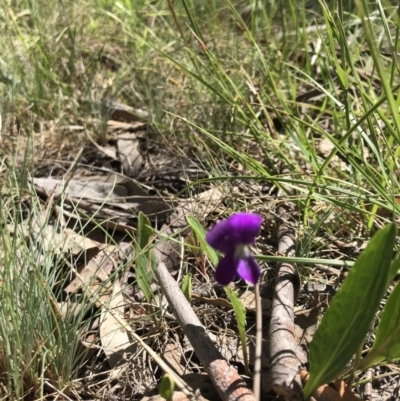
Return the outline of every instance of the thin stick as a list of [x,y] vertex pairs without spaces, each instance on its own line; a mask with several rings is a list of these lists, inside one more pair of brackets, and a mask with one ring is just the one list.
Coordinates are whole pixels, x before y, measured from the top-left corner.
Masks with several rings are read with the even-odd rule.
[[255,356],[254,372],[253,385],[253,389],[254,397],[256,401],[260,401],[261,397],[260,391],[261,385],[261,377],[262,339],[262,309],[260,293],[260,286],[258,282],[255,286],[256,320],[256,333]]
[[63,397],[68,401],[74,401],[70,398],[64,393],[52,385],[50,382],[46,380],[44,383],[53,390],[57,393]]
[[[277,267],[277,272],[272,305],[270,328],[270,358],[272,385],[273,390],[286,401],[303,401],[302,386],[299,373],[301,363],[298,355],[301,351],[297,345],[294,330],[294,304],[296,300],[300,286],[298,273],[295,266],[289,263],[279,263]],[[290,204],[282,204],[278,209],[278,214],[280,217],[280,223],[278,235],[278,251],[286,256],[294,256],[295,248],[294,240],[295,236],[294,231],[290,225],[290,219],[294,212],[294,206]]]
[[207,332],[180,289],[178,284],[168,271],[167,266],[159,259],[162,259],[162,252],[156,248],[156,254],[159,260],[159,263],[155,271],[155,275],[172,311],[177,319],[184,333],[193,347],[195,352],[209,376],[223,401],[256,401],[250,389],[248,389],[245,383],[234,368],[228,364],[217,349]]

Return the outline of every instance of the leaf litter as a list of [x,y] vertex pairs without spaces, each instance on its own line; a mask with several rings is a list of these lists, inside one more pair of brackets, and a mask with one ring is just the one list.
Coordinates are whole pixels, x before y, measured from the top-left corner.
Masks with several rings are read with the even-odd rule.
[[[96,182],[94,177],[86,181],[82,180],[45,177],[35,177],[32,181],[41,197],[46,203],[51,202],[51,206],[44,209],[37,215],[33,231],[24,222],[20,226],[27,241],[32,234],[36,245],[40,243],[42,252],[54,254],[61,262],[56,267],[64,277],[60,281],[65,300],[55,303],[61,319],[66,319],[83,313],[88,314],[90,322],[86,333],[80,333],[82,346],[92,350],[98,349],[104,356],[110,370],[108,380],[112,382],[133,374],[139,382],[132,387],[141,391],[153,382],[151,370],[146,374],[147,356],[138,348],[136,342],[129,336],[126,326],[136,327],[140,332],[151,330],[148,324],[143,313],[131,312],[137,310],[130,297],[124,295],[125,288],[129,288],[137,280],[132,262],[136,259],[132,238],[140,208],[134,207],[156,197],[145,195],[146,190],[142,190],[140,195],[131,195],[119,190],[115,183],[104,183],[104,179]],[[101,212],[105,210],[104,219],[116,216],[107,209],[110,205],[122,209],[129,207],[129,216],[122,223],[119,215],[114,221],[125,242],[120,242],[121,246],[128,243],[123,252],[119,245],[103,243],[86,236],[81,228],[91,226],[95,229],[105,226]],[[194,205],[201,206],[205,200],[208,208],[211,204],[206,193],[200,202],[194,200],[182,200],[181,216]],[[168,245],[165,249],[166,262],[176,274],[176,262],[170,259],[172,246]],[[153,218],[153,224],[160,224],[164,222],[167,214]],[[162,311],[161,306],[164,302],[162,297],[152,306],[157,310]],[[91,361],[96,356],[92,352],[88,354],[87,367],[92,369]],[[96,209],[96,221],[87,214]],[[17,235],[14,227],[9,225],[10,235]],[[123,230],[126,221],[133,230]],[[68,207],[62,209],[57,207],[61,201]],[[62,224],[56,218],[62,210]],[[175,229],[180,229],[177,221],[172,220]],[[82,302],[92,304],[89,309]],[[133,205],[132,196],[137,202]],[[126,181],[125,177],[117,182]],[[69,214],[68,205],[72,206]],[[155,362],[149,361],[151,367]],[[185,370],[191,371],[188,365]],[[135,362],[131,356],[135,354]],[[161,199],[162,205],[167,204]],[[133,188],[137,191],[134,183]]]
[[[141,304],[145,308],[139,309],[132,297],[126,295],[137,280],[134,265],[136,257],[132,240],[140,212],[139,205],[157,197],[148,194],[148,189],[130,178],[117,174],[87,176],[65,182],[62,178],[36,177],[32,181],[44,200],[49,196],[57,202],[64,201],[66,205],[73,205],[70,215],[67,208],[63,212],[67,226],[61,229],[56,226],[51,209],[47,208],[37,220],[35,235],[54,255],[63,256],[74,268],[69,270],[68,279],[63,286],[63,291],[71,300],[57,303],[61,316],[82,313],[79,300],[90,301],[82,295],[89,292],[92,298],[91,324],[87,333],[81,337],[83,346],[99,352],[89,354],[88,368],[105,376],[112,387],[111,393],[120,394],[120,386],[110,383],[133,380],[136,384],[127,386],[139,395],[159,379],[153,370],[155,365],[132,338],[126,326],[147,338],[152,346],[158,348],[177,373],[184,378],[187,372],[204,372],[194,353],[184,345],[177,347],[181,334],[174,320],[170,320],[161,299],[153,304],[153,312],[166,314],[161,332],[155,325],[159,318],[147,319],[146,297],[142,298]],[[204,277],[194,276],[192,304],[196,313],[209,329],[220,352],[241,370],[244,366],[242,349],[239,344],[234,321],[231,315],[232,305],[213,283],[208,284],[207,296],[201,295]],[[190,213],[205,221],[222,212],[220,201],[228,196],[223,188],[208,189],[196,197],[171,202],[158,196],[158,201],[167,213],[154,218],[151,222],[156,228],[169,221],[169,235],[187,226],[184,217]],[[181,258],[181,244],[165,240],[159,249],[173,274],[186,271],[188,265]],[[122,236],[118,244],[109,244],[90,239],[78,227],[77,222],[96,228],[110,229],[105,223],[111,218],[115,224],[111,229],[115,233],[119,232]],[[254,293],[235,284],[232,289],[238,290],[247,312],[247,325],[251,327],[254,317]],[[311,306],[310,311],[314,323],[296,323],[296,335],[299,343],[307,346],[315,326],[315,310]],[[270,315],[271,298],[262,298],[265,319]],[[253,344],[249,340],[250,363],[253,363]],[[25,235],[28,239],[30,229],[23,230]],[[156,294],[158,288],[152,286],[150,290]],[[208,276],[212,279],[210,268],[207,264]],[[87,216],[94,211],[95,220]],[[100,362],[102,354],[107,365]],[[269,237],[269,233],[265,231],[261,235]],[[124,216],[122,210],[130,210]],[[167,356],[174,352],[173,359]],[[10,233],[16,230],[10,226]],[[174,338],[174,344],[167,339]],[[232,192],[237,197],[238,190]],[[93,365],[94,358],[98,361]]]

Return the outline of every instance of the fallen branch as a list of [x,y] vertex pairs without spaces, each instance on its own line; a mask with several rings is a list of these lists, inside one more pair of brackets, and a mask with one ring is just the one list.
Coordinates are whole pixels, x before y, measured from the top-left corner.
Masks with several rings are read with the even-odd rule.
[[[300,285],[300,281],[296,268],[291,264],[286,262],[278,264],[272,307],[270,327],[270,356],[272,388],[277,395],[281,396],[288,401],[299,401],[303,399],[302,392],[302,386],[299,372],[301,363],[297,355],[298,346],[296,342],[294,331],[294,304],[296,300]],[[277,211],[280,218],[280,223],[278,235],[278,249],[279,253],[288,256],[293,256],[295,252],[294,245],[294,233],[288,222],[295,208],[291,205],[280,205]]]
[[221,397],[225,401],[256,401],[252,393],[234,368],[229,365],[219,352],[203,326],[183,294],[174,278],[172,277],[163,261],[165,254],[166,241],[160,244],[155,250],[159,263],[155,273],[157,279],[162,290],[168,301],[169,305],[198,357]]

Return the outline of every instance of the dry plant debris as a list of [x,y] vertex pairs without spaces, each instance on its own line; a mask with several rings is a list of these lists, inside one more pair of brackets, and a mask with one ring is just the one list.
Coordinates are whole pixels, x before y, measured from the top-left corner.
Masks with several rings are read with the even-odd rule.
[[[269,332],[270,336],[269,343],[269,351],[270,355],[272,388],[277,394],[282,396],[286,400],[302,400],[302,387],[299,374],[302,358],[298,357],[302,351],[299,349],[295,335],[294,314],[294,303],[296,302],[300,287],[299,275],[296,269],[291,263],[278,263],[275,288],[272,304],[271,318]],[[282,205],[278,207],[278,213],[280,218],[278,240],[278,251],[285,256],[294,256],[294,244],[295,234],[290,225],[290,218],[293,214],[293,205]]]
[[[125,242],[130,239],[125,234],[134,233],[135,227],[135,216],[139,211],[135,208],[142,200],[147,201],[149,197],[127,194],[124,185],[120,191],[119,184],[106,182],[92,177],[86,180],[43,178],[35,177],[32,181],[39,195],[46,201],[47,209],[40,213],[36,219],[34,236],[48,252],[56,252],[61,259],[70,258],[63,270],[68,278],[62,280],[62,291],[70,297],[64,302],[56,302],[57,312],[62,320],[71,313],[77,315],[84,309],[79,301],[92,303],[93,309],[89,332],[85,333],[81,339],[82,347],[92,351],[88,354],[92,359],[96,348],[106,357],[110,370],[107,380],[110,384],[114,381],[130,375],[127,369],[140,370],[141,363],[132,362],[132,356],[137,355],[141,345],[149,351],[148,346],[133,332],[132,323],[141,331],[149,324],[150,333],[153,325],[146,315],[150,309],[138,310],[127,295],[130,287],[126,269],[135,256],[132,252],[132,244],[121,242],[118,246],[104,243],[89,238],[77,232],[77,223],[86,221],[95,228],[108,227],[104,224],[111,216],[115,224],[113,228],[116,235],[119,232]],[[208,347],[194,347],[197,354],[200,349],[211,354],[203,358],[203,365],[209,372],[220,393],[233,400],[239,394],[253,400],[251,393],[234,368],[229,366],[212,343],[197,317],[196,324],[204,333],[207,338]],[[184,218],[194,207],[205,215],[212,205],[218,205],[223,195],[219,190],[207,190],[197,199],[182,201],[177,214],[171,215],[170,222],[161,231],[165,236],[181,229],[186,225]],[[181,262],[174,240],[162,240],[158,249],[161,264],[166,270],[163,260],[169,267],[169,271],[176,273]],[[109,211],[114,207],[132,212],[129,216]],[[62,217],[62,226],[49,225],[57,216]],[[96,220],[87,216],[97,208]],[[183,384],[184,394],[195,394]],[[64,210],[57,205],[61,201],[68,205]],[[154,221],[159,224],[166,220],[157,216]],[[162,366],[158,357],[153,353],[156,363]],[[133,189],[137,188],[134,182],[128,181]],[[235,382],[235,388],[227,390]],[[125,266],[122,271],[120,267],[121,263]],[[30,236],[28,228],[25,235]],[[195,399],[203,399],[200,395]],[[178,374],[184,373],[178,369]],[[113,391],[118,391],[118,385]],[[65,227],[72,224],[72,228]]]
[[[146,391],[146,383],[155,382],[154,373],[143,366],[148,363],[150,368],[155,363],[173,374],[180,389],[173,397],[177,400],[189,399],[210,400],[204,387],[210,384],[191,385],[186,379],[188,374],[205,369],[223,400],[254,399],[248,385],[238,373],[237,367],[243,366],[243,353],[233,330],[219,325],[213,316],[227,317],[233,306],[208,283],[206,291],[195,287],[193,295],[195,306],[190,306],[182,295],[174,277],[182,268],[182,252],[180,242],[168,236],[178,233],[187,234],[185,216],[190,213],[204,218],[218,211],[226,193],[221,189],[210,189],[191,199],[173,200],[147,194],[149,190],[128,176],[108,173],[65,180],[48,177],[35,177],[32,181],[38,193],[46,202],[46,209],[37,215],[33,229],[23,224],[19,228],[27,239],[32,234],[48,251],[70,260],[66,265],[68,280],[64,281],[63,291],[69,298],[66,302],[56,302],[57,313],[64,319],[69,315],[82,313],[83,307],[80,299],[84,293],[89,293],[92,310],[88,331],[81,334],[81,346],[88,351],[88,362],[103,356],[107,366],[98,362],[94,370],[106,376],[110,393],[117,394],[122,390],[113,383],[128,380],[139,381],[133,387],[138,395]],[[272,381],[263,377],[263,387],[267,392],[271,387],[288,400],[300,399],[296,371],[305,360],[298,344],[308,345],[315,327],[316,305],[310,305],[309,311],[299,308],[296,313],[303,319],[309,313],[314,323],[294,322],[294,305],[300,285],[294,266],[283,264],[278,271],[274,299],[262,299],[264,322],[271,316],[270,335],[264,339],[270,346]],[[156,240],[159,265],[155,272],[157,281],[151,285],[155,300],[150,307],[131,284],[135,279],[132,236],[136,231],[136,217],[142,203],[146,203],[150,197],[164,206],[163,214],[154,214],[153,225],[160,227]],[[294,235],[290,223],[291,204],[281,204],[277,210],[279,221],[277,251],[290,256],[294,245]],[[101,227],[110,229],[110,218],[114,223],[113,228],[116,244],[108,244],[78,232],[76,222],[85,222],[97,229]],[[235,284],[231,287],[238,290],[250,320],[254,319],[254,293]],[[64,215],[62,229],[55,227],[54,219],[60,212]],[[159,287],[168,300],[169,308],[164,307],[157,293]],[[254,365],[253,344],[249,339],[250,365]],[[189,348],[182,339],[181,328],[191,343]],[[147,395],[142,400],[157,400],[157,395]],[[164,315],[164,323],[158,327],[160,323],[157,310]],[[151,351],[152,337],[159,352]],[[64,210],[56,204],[62,200],[67,206]],[[87,216],[96,209],[95,220]],[[200,361],[193,364],[193,351]],[[285,359],[273,357],[284,352]],[[147,362],[143,348],[151,357]],[[286,316],[287,322],[282,326],[280,322]],[[278,328],[285,327],[285,336]],[[329,269],[326,274],[337,274]],[[175,313],[176,322],[169,312]],[[235,368],[227,361],[235,362]],[[10,232],[16,229],[10,226]],[[289,336],[288,341],[281,341]]]

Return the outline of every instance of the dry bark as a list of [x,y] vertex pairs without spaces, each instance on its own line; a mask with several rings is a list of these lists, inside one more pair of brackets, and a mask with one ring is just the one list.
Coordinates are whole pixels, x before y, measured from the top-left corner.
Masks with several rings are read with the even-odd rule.
[[163,262],[160,262],[155,273],[158,281],[168,301],[170,307],[201,362],[221,397],[225,401],[255,401],[253,394],[247,387],[245,383],[234,368],[228,364],[217,349],[203,326],[186,299],[174,278],[169,273],[167,268]]
[[[270,356],[272,389],[286,400],[295,401],[303,399],[302,392],[302,386],[299,371],[301,363],[298,357],[298,347],[295,336],[294,329],[294,306],[300,286],[300,282],[296,267],[292,264],[286,262],[278,264],[276,278],[272,307],[270,327]],[[286,256],[294,256],[295,250],[294,237],[295,239],[294,230],[289,226],[290,217],[293,213],[295,207],[287,205],[281,205],[278,209],[278,214],[281,218],[278,235],[278,252]]]
[[155,274],[160,286],[168,301],[169,305],[178,321],[184,333],[187,337],[218,392],[224,401],[255,401],[254,395],[242,379],[234,368],[230,366],[217,349],[215,345],[208,335],[205,329],[189,304],[174,278],[170,274],[163,260],[166,254],[165,250],[168,246],[168,241],[162,243],[156,248],[156,252],[159,262]]

